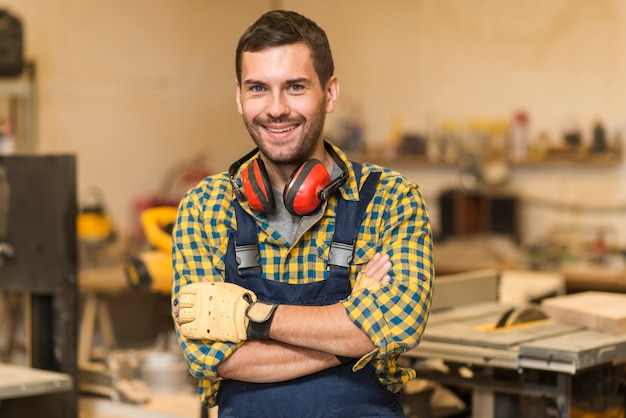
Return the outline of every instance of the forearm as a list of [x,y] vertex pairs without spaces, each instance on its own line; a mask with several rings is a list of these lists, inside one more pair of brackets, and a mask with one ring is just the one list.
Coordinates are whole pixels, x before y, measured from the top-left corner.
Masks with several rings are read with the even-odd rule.
[[[345,357],[361,357],[374,350],[375,346],[368,335],[359,328],[349,317],[343,304],[339,302],[331,305],[312,306],[279,305],[275,312],[270,331],[269,338],[293,345]],[[357,279],[353,291],[361,292],[365,289],[373,290],[379,288],[390,280],[388,273],[391,267],[389,256],[376,253],[363,269]]]
[[349,319],[342,304],[337,303],[332,305],[322,306],[305,306],[281,305],[277,308],[270,331],[270,338],[288,344],[347,357],[360,357],[368,353],[375,348],[370,338]]
[[257,383],[268,383],[284,381],[308,375],[338,365],[339,361],[334,355],[318,351],[286,344],[276,341],[261,341],[253,340],[245,343],[229,357],[218,365],[217,370],[220,377],[227,379],[231,379]]

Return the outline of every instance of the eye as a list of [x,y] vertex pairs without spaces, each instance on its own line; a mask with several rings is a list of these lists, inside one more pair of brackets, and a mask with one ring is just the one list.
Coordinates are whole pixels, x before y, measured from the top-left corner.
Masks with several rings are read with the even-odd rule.
[[263,86],[257,85],[252,85],[249,90],[253,93],[261,93],[265,91],[265,89]]
[[289,86],[289,91],[295,93],[301,93],[303,90],[304,92],[304,86],[298,84],[294,84]]

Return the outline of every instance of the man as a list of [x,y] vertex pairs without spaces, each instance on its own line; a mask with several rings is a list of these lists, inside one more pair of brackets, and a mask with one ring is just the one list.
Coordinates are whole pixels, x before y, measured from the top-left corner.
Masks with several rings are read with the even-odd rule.
[[228,173],[208,177],[182,199],[173,236],[173,309],[181,346],[192,374],[200,379],[199,390],[204,406],[219,405],[220,417],[293,417],[315,416],[324,417],[404,416],[398,393],[405,382],[415,377],[415,371],[397,366],[398,356],[418,344],[427,322],[433,286],[432,237],[427,209],[417,185],[395,172],[369,164],[353,163],[338,149],[323,139],[325,114],[334,110],[340,90],[325,32],[309,19],[290,11],[271,11],[260,17],[241,37],[236,52],[236,104],[249,133],[258,148],[232,165]]

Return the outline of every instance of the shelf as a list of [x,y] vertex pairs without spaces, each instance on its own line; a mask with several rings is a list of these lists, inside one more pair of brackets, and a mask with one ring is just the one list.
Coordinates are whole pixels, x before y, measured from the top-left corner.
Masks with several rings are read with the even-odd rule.
[[530,160],[514,162],[510,165],[515,166],[532,166],[536,167],[547,166],[576,166],[611,167],[620,166],[623,162],[623,158],[621,155],[605,154],[599,154],[595,155],[592,154],[588,155],[583,155],[570,158],[562,157],[550,157],[542,159]]
[[19,153],[24,152],[31,152],[35,150],[36,146],[36,124],[37,120],[36,111],[37,106],[36,101],[36,68],[35,63],[31,61],[26,61],[23,72],[19,76],[11,77],[0,77],[0,97],[2,108],[2,113],[1,117],[6,117],[10,122],[16,142],[15,151]]
[[[578,168],[583,167],[616,167],[624,163],[622,155],[607,154],[587,155],[579,155],[571,157],[556,156],[539,159],[530,159],[522,161],[509,161],[510,167],[563,167],[574,166]],[[368,162],[382,166],[406,166],[426,168],[459,168],[459,162],[434,161],[424,156],[408,156],[386,157],[378,153],[365,153],[349,154],[350,159],[361,162]]]
[[419,166],[431,168],[446,167],[454,168],[458,166],[458,163],[454,162],[433,161],[423,156],[408,156],[386,157],[378,153],[371,152],[373,153],[348,153],[349,159],[360,162],[367,162],[382,166]]

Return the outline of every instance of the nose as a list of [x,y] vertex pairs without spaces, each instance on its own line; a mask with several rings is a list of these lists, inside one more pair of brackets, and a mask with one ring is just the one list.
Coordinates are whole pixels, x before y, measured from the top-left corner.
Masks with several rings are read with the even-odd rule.
[[271,95],[271,100],[267,109],[268,115],[274,118],[278,118],[284,115],[286,115],[290,113],[287,98],[283,92],[279,91]]

